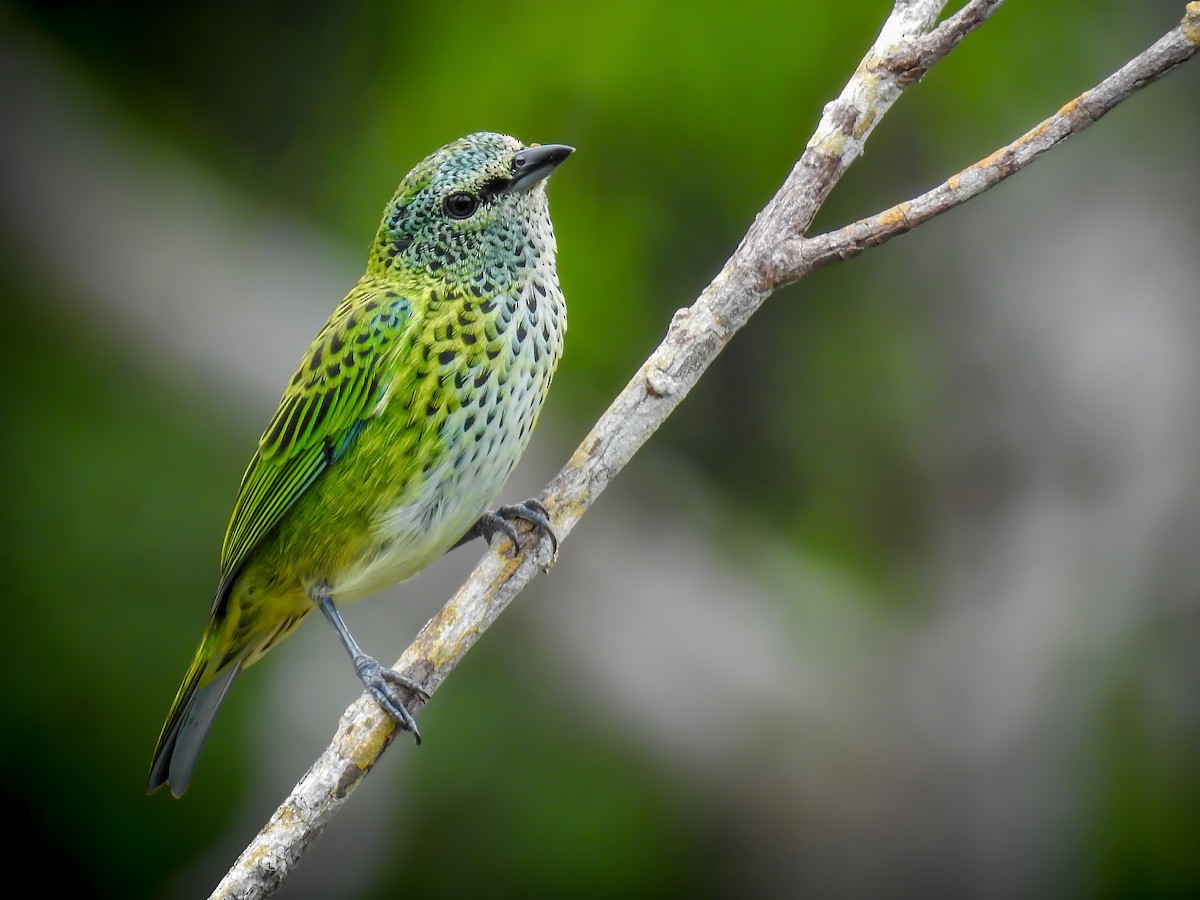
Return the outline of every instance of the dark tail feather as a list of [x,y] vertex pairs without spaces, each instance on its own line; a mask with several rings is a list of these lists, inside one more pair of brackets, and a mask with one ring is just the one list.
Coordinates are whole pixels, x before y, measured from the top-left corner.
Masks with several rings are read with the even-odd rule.
[[173,795],[178,798],[182,795],[187,786],[216,714],[223,700],[242,668],[240,660],[232,664],[204,687],[196,688],[201,671],[195,671],[181,697],[175,702],[173,715],[169,719],[160,737],[149,776],[148,791],[153,792],[163,785],[168,784]]

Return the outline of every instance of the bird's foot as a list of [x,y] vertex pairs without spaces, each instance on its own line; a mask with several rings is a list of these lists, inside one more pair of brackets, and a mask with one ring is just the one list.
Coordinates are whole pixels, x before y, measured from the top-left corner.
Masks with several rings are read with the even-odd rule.
[[534,528],[549,537],[551,541],[552,557],[556,555],[558,550],[558,538],[549,519],[547,508],[538,500],[531,498],[520,503],[502,506],[481,516],[476,526],[477,533],[490,543],[495,534],[503,532],[513,543],[513,556],[519,551],[519,535],[513,523],[517,520],[523,520],[530,523]]
[[366,688],[381,706],[403,730],[413,733],[416,744],[421,744],[421,737],[415,719],[407,708],[401,696],[401,690],[411,692],[423,702],[429,701],[429,694],[411,680],[392,669],[383,666],[375,659],[365,654],[360,654],[354,657],[354,665],[356,673]]

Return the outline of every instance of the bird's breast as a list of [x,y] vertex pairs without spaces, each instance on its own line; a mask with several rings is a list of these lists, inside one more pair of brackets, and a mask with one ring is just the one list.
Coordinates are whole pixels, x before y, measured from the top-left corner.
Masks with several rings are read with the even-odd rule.
[[553,272],[548,277],[531,278],[519,291],[482,296],[433,293],[425,327],[419,330],[405,369],[410,378],[393,392],[382,416],[401,441],[403,432],[422,432],[416,454],[404,453],[413,473],[404,488],[382,502],[371,528],[377,540],[341,582],[339,594],[359,596],[409,577],[441,555],[475,524],[479,517],[492,505],[527,446],[562,353],[566,323],[565,306]]

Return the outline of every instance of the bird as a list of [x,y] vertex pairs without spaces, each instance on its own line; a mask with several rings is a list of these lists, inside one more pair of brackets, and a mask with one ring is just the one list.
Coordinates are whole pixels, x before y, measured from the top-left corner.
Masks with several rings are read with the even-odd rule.
[[149,774],[148,793],[167,784],[176,798],[184,793],[220,705],[239,674],[287,637],[315,609],[320,611],[342,641],[366,690],[419,744],[420,733],[402,693],[425,694],[417,685],[363,652],[337,608],[411,577],[449,550],[470,540],[505,534],[517,545],[516,521],[524,521],[558,545],[546,507],[535,499],[490,510],[529,441],[563,352],[567,312],[556,269],[557,246],[545,191],[547,177],[575,150],[568,145],[526,145],[508,135],[478,131],[447,144],[421,161],[404,177],[386,208],[368,254],[365,272],[336,308],[304,354],[244,473],[223,544],[219,584],[203,635],[158,738]]

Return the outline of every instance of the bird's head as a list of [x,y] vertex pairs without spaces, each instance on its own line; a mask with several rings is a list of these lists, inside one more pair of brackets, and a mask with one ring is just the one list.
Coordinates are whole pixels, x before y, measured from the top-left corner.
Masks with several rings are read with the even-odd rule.
[[545,179],[574,149],[564,145],[526,146],[514,138],[500,134],[481,132],[456,140],[428,156],[405,177],[385,211],[372,253],[371,264],[374,269],[434,278],[476,293],[489,288],[505,290],[507,281],[519,278],[523,269],[553,264],[555,245],[545,193]]

